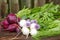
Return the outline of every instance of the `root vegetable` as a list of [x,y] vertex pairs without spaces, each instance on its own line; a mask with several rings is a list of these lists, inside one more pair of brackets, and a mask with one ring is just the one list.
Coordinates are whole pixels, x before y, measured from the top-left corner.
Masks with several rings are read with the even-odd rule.
[[34,36],[37,34],[37,30],[35,29],[31,29],[30,33],[33,37]]

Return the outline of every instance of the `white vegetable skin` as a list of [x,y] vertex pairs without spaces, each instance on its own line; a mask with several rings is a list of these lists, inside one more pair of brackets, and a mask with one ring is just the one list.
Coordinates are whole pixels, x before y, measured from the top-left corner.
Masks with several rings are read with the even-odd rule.
[[35,29],[31,29],[30,33],[33,37],[34,36],[37,34],[37,30]]
[[38,29],[36,30],[40,29],[40,25],[37,24],[37,23],[33,23],[30,25],[30,29]]
[[23,27],[22,30],[23,35],[26,35],[28,38],[29,33],[29,29],[27,27]]
[[40,25],[38,24],[36,24],[35,27],[37,30],[40,29]]
[[35,29],[35,27],[36,23],[32,23],[30,26],[30,29]]
[[26,26],[26,20],[20,20],[19,25],[22,27]]

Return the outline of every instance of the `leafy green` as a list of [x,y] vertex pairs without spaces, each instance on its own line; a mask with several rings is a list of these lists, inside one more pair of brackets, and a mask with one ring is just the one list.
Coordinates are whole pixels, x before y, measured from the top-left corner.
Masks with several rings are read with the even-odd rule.
[[48,26],[49,27],[50,26],[55,28],[51,28],[47,30],[38,31],[38,34],[35,36],[31,36],[36,40],[39,38],[40,40],[40,37],[46,37],[51,36],[55,36],[60,34],[60,21],[58,20],[56,20],[51,23],[54,23]]
[[35,13],[40,12],[41,7],[39,7],[31,9],[31,14]]
[[22,19],[26,19],[28,14],[29,17],[29,15],[31,11],[32,10],[27,9],[29,8],[25,9],[26,8],[23,9],[16,14],[18,16],[16,17],[21,17]]
[[59,20],[55,20],[49,24],[48,27],[49,29],[57,27],[60,23],[60,21]]

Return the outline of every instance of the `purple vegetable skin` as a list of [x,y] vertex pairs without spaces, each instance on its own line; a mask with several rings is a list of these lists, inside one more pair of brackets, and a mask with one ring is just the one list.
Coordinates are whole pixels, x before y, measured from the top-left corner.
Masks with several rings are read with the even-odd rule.
[[7,20],[7,19],[4,20],[0,23],[2,24],[4,29],[8,28],[9,24]]
[[35,27],[36,29],[40,29],[40,25],[36,24]]
[[7,16],[7,18],[8,22],[12,24],[12,23],[16,23],[18,19],[17,18],[15,14],[11,13]]
[[2,28],[1,26],[1,22],[0,24],[0,33]]
[[37,23],[36,20],[31,20],[31,23]]
[[18,28],[18,25],[16,24],[12,24],[8,26],[7,30],[13,32],[11,31],[16,31],[16,28]]
[[21,29],[17,28],[16,27],[16,31],[17,33],[21,32]]
[[18,22],[20,22],[20,18],[18,16]]
[[28,28],[29,26],[30,28],[31,22],[30,20],[26,20],[26,24]]

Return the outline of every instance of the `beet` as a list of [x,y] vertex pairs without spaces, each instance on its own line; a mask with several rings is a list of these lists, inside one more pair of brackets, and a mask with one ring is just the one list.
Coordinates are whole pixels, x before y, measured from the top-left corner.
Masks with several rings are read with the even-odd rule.
[[19,27],[18,26],[17,24],[10,24],[7,29],[8,31],[12,31],[10,32],[17,31],[15,30]]
[[1,22],[0,24],[0,33],[2,28],[1,26]]
[[17,33],[21,32],[21,29],[17,28],[16,27],[16,31]]
[[7,16],[7,19],[10,24],[17,23],[18,20],[15,14],[11,13]]
[[8,28],[9,24],[7,20],[8,19],[6,19],[1,22],[1,23],[4,29]]
[[18,22],[20,22],[20,18],[18,16]]

